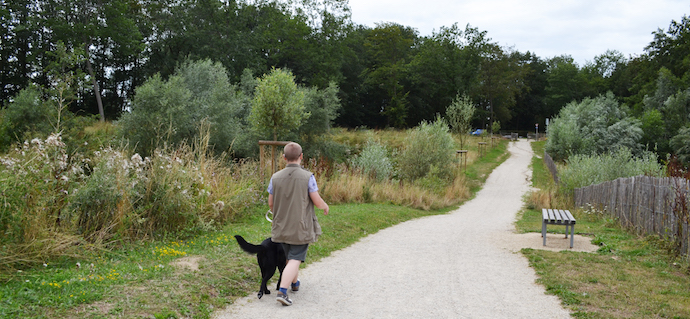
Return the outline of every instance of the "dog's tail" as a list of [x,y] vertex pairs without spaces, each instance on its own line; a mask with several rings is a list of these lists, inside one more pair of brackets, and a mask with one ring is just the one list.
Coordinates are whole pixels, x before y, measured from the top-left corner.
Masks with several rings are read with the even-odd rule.
[[261,245],[258,245],[252,244],[246,241],[243,237],[239,235],[234,236],[237,241],[239,245],[245,252],[253,254],[257,254],[258,253],[266,250],[266,248]]

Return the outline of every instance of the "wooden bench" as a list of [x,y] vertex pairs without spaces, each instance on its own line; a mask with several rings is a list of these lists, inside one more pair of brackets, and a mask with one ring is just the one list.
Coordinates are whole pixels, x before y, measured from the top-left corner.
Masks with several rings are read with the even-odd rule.
[[542,229],[543,245],[546,246],[546,230],[547,224],[556,225],[566,225],[565,238],[568,238],[568,229],[570,226],[570,248],[574,248],[573,247],[574,225],[576,224],[576,220],[573,216],[568,210],[548,209],[542,209],[543,220],[542,225]]

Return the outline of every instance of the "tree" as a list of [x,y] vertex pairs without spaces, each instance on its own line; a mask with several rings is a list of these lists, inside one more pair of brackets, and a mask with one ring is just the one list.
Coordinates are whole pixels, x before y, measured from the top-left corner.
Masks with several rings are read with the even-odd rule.
[[495,120],[506,122],[510,120],[512,116],[510,111],[515,104],[515,98],[524,87],[523,78],[525,69],[515,57],[514,55],[509,55],[504,52],[502,48],[495,44],[486,44],[484,52],[482,56],[481,71],[479,76],[481,81],[480,90],[484,102],[485,108],[489,110],[490,126]]
[[451,131],[459,136],[460,140],[460,147],[462,150],[468,137],[468,134],[472,128],[471,123],[475,112],[475,108],[470,99],[467,95],[458,95],[448,107],[446,111],[446,118],[451,127]]
[[68,112],[68,107],[76,98],[77,93],[83,85],[85,78],[83,72],[75,67],[81,63],[84,59],[83,51],[78,48],[76,48],[70,53],[62,42],[58,42],[56,50],[52,54],[55,60],[47,67],[47,75],[50,80],[50,85],[46,90],[54,106],[55,115],[51,122],[55,132],[61,132],[63,116]]
[[654,39],[645,49],[658,68],[665,67],[671,71],[676,77],[683,78],[690,81],[690,66],[687,61],[690,59],[690,18],[684,15],[679,21],[672,20],[667,31],[660,29],[653,33]]
[[663,125],[655,126],[646,125],[645,136],[649,137],[656,136],[656,139],[647,141],[651,147],[655,147],[656,151],[661,154],[669,154],[674,151],[669,145],[670,139],[677,134],[679,129],[685,126],[688,122],[688,112],[690,112],[690,100],[688,96],[688,92],[681,89],[682,85],[681,80],[676,77],[666,68],[663,67],[659,70],[656,82],[656,89],[653,95],[648,95],[643,99],[643,103],[645,112],[642,117],[647,119],[650,114],[658,113]]
[[341,107],[340,100],[337,95],[339,91],[338,87],[333,81],[327,88],[320,90],[314,87],[304,89],[305,93],[305,112],[311,115],[307,118],[299,128],[299,134],[304,141],[308,143],[315,138],[329,132],[333,121],[336,118]]
[[433,120],[436,114],[446,114],[446,108],[450,105],[457,94],[465,94],[471,97],[479,85],[479,77],[481,61],[481,52],[487,44],[486,32],[480,32],[468,25],[463,31],[455,24],[450,27],[441,27],[439,32],[420,40],[414,55],[407,67],[411,79],[410,96],[409,94],[410,107],[408,111],[408,125],[414,125],[424,120]]
[[311,115],[305,111],[304,96],[304,92],[298,88],[294,80],[294,75],[290,71],[279,69],[273,69],[271,73],[263,76],[260,80],[256,88],[249,119],[253,127],[259,131],[263,131],[267,130],[271,132],[274,141],[277,141],[279,134],[284,134],[300,126],[303,120],[307,119]]
[[575,101],[580,101],[584,96],[583,92],[586,81],[580,72],[578,65],[574,61],[572,57],[568,55],[554,57],[548,61],[548,76],[547,80],[548,84],[546,88],[546,101],[547,109],[553,111],[554,114],[568,103]]
[[533,129],[535,123],[544,123],[546,118],[550,118],[557,114],[558,110],[549,112],[546,108],[545,101],[545,92],[547,84],[547,66],[546,62],[530,52],[523,53],[517,52],[513,52],[514,57],[524,68],[524,74],[523,78],[524,84],[523,88],[516,97],[516,102],[513,108],[511,121],[505,123],[505,128],[509,128],[515,130],[529,130]]
[[0,8],[0,62],[0,104],[4,105],[10,98],[29,86],[36,61],[41,34],[36,9],[35,1],[29,0],[18,0],[14,1],[2,1]]
[[378,25],[368,36],[365,41],[365,46],[369,55],[371,55],[373,64],[362,73],[365,84],[372,88],[378,88],[385,93],[385,100],[381,102],[379,107],[388,120],[388,125],[396,127],[404,127],[407,114],[408,102],[407,98],[409,93],[402,84],[407,75],[406,66],[413,45],[417,37],[415,29],[405,27],[394,23],[383,23]]

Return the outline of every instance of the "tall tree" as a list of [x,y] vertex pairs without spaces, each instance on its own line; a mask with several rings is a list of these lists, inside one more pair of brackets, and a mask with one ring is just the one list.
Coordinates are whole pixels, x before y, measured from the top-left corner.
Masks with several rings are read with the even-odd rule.
[[515,98],[524,86],[523,77],[526,70],[517,56],[506,54],[501,47],[495,44],[488,44],[486,48],[481,66],[480,78],[481,80],[480,90],[482,97],[484,108],[489,111],[489,125],[493,126],[494,121],[508,122],[512,116],[510,111],[515,104]]
[[512,112],[512,120],[504,123],[505,129],[518,130],[529,130],[533,129],[535,123],[545,123],[545,118],[551,118],[557,114],[546,111],[545,102],[545,91],[547,84],[547,66],[546,62],[537,56],[530,52],[523,53],[517,52],[513,52],[514,58],[518,60],[525,68],[524,81],[525,86],[516,97],[516,103]]
[[439,32],[434,34],[430,37],[421,39],[416,52],[408,66],[412,84],[410,98],[411,107],[408,113],[408,125],[414,126],[423,120],[432,121],[436,114],[442,114],[446,112],[446,107],[451,104],[456,93],[471,95],[479,84],[479,75],[481,60],[481,51],[487,44],[486,32],[480,32],[468,25],[463,31],[455,24],[450,27],[441,27]]
[[42,69],[36,67],[37,59],[41,45],[41,31],[37,1],[33,0],[18,0],[14,1],[2,1],[0,7],[0,62],[0,86],[0,105],[4,104],[21,90],[29,85],[36,72],[41,73]]
[[409,61],[413,46],[417,38],[417,30],[394,23],[380,23],[374,28],[365,40],[365,46],[369,55],[371,55],[373,64],[362,73],[365,84],[373,88],[377,88],[385,92],[385,100],[380,102],[380,108],[388,120],[388,125],[398,127],[404,127],[407,114],[409,92],[402,83],[407,76],[406,65]]
[[685,77],[690,81],[690,63],[687,62],[690,60],[690,18],[684,15],[679,21],[672,20],[667,31],[660,29],[653,33],[654,39],[645,49],[649,55],[655,62],[658,68],[665,67],[671,71],[675,76],[681,78]]
[[547,80],[548,84],[546,88],[546,97],[545,101],[549,113],[556,114],[563,107],[567,104],[574,101],[576,102],[581,100],[585,94],[583,93],[586,80],[580,71],[578,65],[574,61],[572,57],[568,55],[564,55],[551,58],[548,62]]

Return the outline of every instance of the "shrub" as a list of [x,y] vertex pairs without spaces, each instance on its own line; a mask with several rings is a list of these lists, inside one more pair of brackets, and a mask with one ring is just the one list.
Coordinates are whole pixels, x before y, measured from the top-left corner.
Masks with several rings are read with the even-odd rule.
[[67,202],[68,194],[83,174],[78,161],[71,159],[67,154],[60,135],[52,134],[46,140],[36,139],[22,143],[0,158],[0,209],[0,268],[16,265],[26,265],[50,258],[74,246],[75,240],[61,235],[63,231],[70,229],[70,223],[62,211]]
[[628,148],[632,153],[637,155],[641,154],[642,148],[640,142],[643,134],[640,121],[627,116],[627,109],[619,105],[611,92],[596,98],[587,98],[579,103],[573,102],[565,106],[551,123],[548,128],[548,138],[545,150],[556,160],[567,159],[570,155],[579,154],[587,155],[608,153],[623,147]]
[[673,137],[670,141],[670,145],[671,145],[675,153],[682,162],[686,163],[690,162],[690,127],[684,127],[679,130],[677,135]]
[[13,144],[24,139],[26,133],[33,132],[39,132],[44,137],[53,130],[50,121],[50,109],[42,99],[40,88],[33,86],[29,86],[19,92],[12,102],[7,104],[6,108],[3,111],[2,122],[0,122],[0,149],[7,150]]
[[438,117],[433,123],[423,122],[417,127],[413,129],[409,132],[403,150],[399,153],[398,169],[403,178],[411,180],[415,180],[426,176],[430,172],[432,165],[436,168],[435,172],[436,176],[449,180],[452,176],[452,168],[454,149],[454,141],[444,120]]
[[646,152],[640,157],[634,157],[629,149],[622,148],[617,151],[600,155],[573,155],[567,161],[567,165],[559,172],[560,184],[560,190],[566,193],[571,193],[574,189],[617,179],[623,177],[629,177],[641,175],[647,175],[661,177],[665,175],[663,167],[658,162],[656,154],[650,152]]
[[193,62],[187,61],[167,81],[162,79],[160,75],[155,75],[138,88],[131,106],[131,112],[125,112],[119,121],[121,135],[129,140],[131,145],[135,146],[138,152],[145,156],[151,155],[154,149],[167,143],[175,146],[180,145],[185,141],[190,142],[198,137],[198,127],[205,121],[209,123],[211,133],[210,146],[218,154],[228,150],[242,128],[239,118],[243,112],[243,100],[236,87],[232,86],[222,65],[208,60]]
[[386,147],[370,138],[365,145],[361,153],[352,159],[352,165],[379,182],[390,177],[393,173],[393,163],[389,157],[389,153]]

